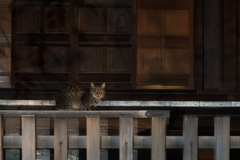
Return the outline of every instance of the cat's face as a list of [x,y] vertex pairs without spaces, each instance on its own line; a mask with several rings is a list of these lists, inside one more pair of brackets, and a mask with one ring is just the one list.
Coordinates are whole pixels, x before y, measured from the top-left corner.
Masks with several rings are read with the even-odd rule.
[[102,98],[103,98],[105,94],[105,83],[101,84],[103,85],[97,86],[92,83],[91,82],[91,86],[90,91],[92,95],[94,98],[99,98],[97,99]]

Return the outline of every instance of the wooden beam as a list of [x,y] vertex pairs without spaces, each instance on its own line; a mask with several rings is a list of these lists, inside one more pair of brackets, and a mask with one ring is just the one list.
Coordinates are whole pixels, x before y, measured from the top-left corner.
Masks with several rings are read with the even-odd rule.
[[213,136],[199,136],[198,141],[199,144],[198,145],[199,149],[214,149],[215,147],[215,137]]
[[[166,136],[166,149],[180,149],[184,147],[184,140],[183,136]],[[135,136],[134,139],[134,148],[139,149],[150,149],[151,147],[152,140],[151,136]],[[199,136],[198,139],[198,148],[203,149],[214,149],[215,145],[215,140],[214,136]],[[235,145],[233,145],[237,148],[240,148],[240,142],[235,142]],[[240,139],[240,137],[234,137],[233,140],[235,140]],[[114,144],[117,142],[110,142],[108,143]],[[107,138],[110,139],[110,138],[111,137]],[[107,146],[106,143],[105,146]],[[116,147],[115,144],[114,147]]]
[[203,5],[204,3],[204,18],[203,16],[204,22],[203,21],[204,29],[204,45],[203,43],[204,51],[204,83],[204,90],[206,93],[209,92],[221,92],[222,90],[222,67],[221,69],[222,56],[222,13],[221,15],[222,9],[222,2],[218,0],[204,0]]
[[57,110],[53,110],[49,111],[43,110],[39,111],[35,110],[16,110],[7,110],[9,111],[0,110],[0,114],[7,118],[13,118],[20,117],[23,115],[34,115],[39,118],[43,118],[42,117],[46,118],[50,118],[55,116],[56,115],[66,115],[67,117],[76,118],[84,118],[88,115],[97,115],[102,118],[119,118],[120,115],[126,115],[126,114],[131,116],[134,118],[150,118],[155,115],[160,115],[168,117],[170,116],[170,112],[166,110],[147,110],[129,111],[125,111],[121,110],[115,111],[75,111]]
[[34,115],[31,116],[27,115],[22,117],[22,159],[27,160],[31,160],[36,159],[36,120]]
[[240,136],[231,136],[230,139],[230,148],[233,149],[239,149],[240,147]]
[[3,160],[3,153],[4,155],[3,148],[3,135],[4,127],[3,118],[1,114],[0,116],[0,160]]
[[204,60],[203,62],[204,57],[203,46],[203,8],[203,0],[194,0],[194,55],[195,73],[195,89],[197,92],[198,94],[203,93],[203,66]]
[[101,148],[108,149],[119,149],[119,136],[102,136],[101,139]]
[[216,141],[214,153],[215,152],[214,160],[229,160],[230,156],[230,117],[215,117],[214,120],[214,130]]
[[172,148],[178,149],[183,148],[184,144],[184,141],[183,136],[167,136],[166,139],[166,148],[169,149],[174,149]]
[[37,148],[39,149],[40,148],[49,149],[54,148],[54,136],[38,136],[37,139]]
[[195,116],[184,116],[183,121],[183,132],[184,142],[183,155],[183,159],[186,160],[197,160],[198,158],[198,118]]
[[120,160],[132,160],[133,158],[133,117],[132,119],[131,115],[121,115],[120,118],[119,124],[120,128],[119,126],[120,143],[119,141],[120,149],[119,153],[120,157]]
[[66,160],[67,158],[68,139],[68,135],[67,133],[68,129],[67,124],[67,117],[65,116],[60,117],[60,116],[58,117],[54,117],[54,160]]
[[[22,148],[22,136],[4,136],[3,139],[3,147],[4,149],[11,148]],[[119,136],[102,136],[101,139],[101,148],[106,149],[119,149]],[[152,145],[152,140],[151,136],[134,136],[134,149],[151,149]],[[184,140],[183,136],[166,136],[166,149],[180,149],[184,147]],[[213,136],[199,136],[198,139],[199,145],[198,143],[198,148],[201,149],[214,149],[215,147],[215,137]],[[69,136],[69,148],[81,148],[85,149],[86,147],[86,136]],[[53,149],[54,147],[54,136],[38,136],[37,139],[37,148],[48,148]],[[230,143],[230,148],[233,149],[240,148],[240,136],[231,136],[230,139],[231,145]]]
[[165,145],[166,127],[166,117],[163,117],[159,116],[157,117],[153,117],[152,120],[152,147],[151,158],[152,156],[151,160],[165,160]]
[[69,136],[69,148],[71,149],[80,148],[84,148],[82,149],[86,148],[86,136]]
[[222,57],[223,63],[223,71],[222,69],[223,77],[223,91],[225,92],[232,93],[237,92],[237,87],[238,83],[237,82],[239,70],[238,72],[237,67],[238,69],[237,62],[238,57],[237,54],[237,26],[238,22],[237,21],[237,1],[235,0],[230,0],[232,1],[227,0],[223,0],[223,49],[223,53]]
[[86,143],[87,149],[87,160],[100,160],[100,117],[97,115],[88,115],[87,118],[87,145]]

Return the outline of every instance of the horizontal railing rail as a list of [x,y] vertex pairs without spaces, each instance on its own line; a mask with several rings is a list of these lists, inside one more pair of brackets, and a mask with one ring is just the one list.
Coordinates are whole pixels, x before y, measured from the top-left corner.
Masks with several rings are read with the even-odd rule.
[[[183,160],[198,160],[198,149],[214,149],[214,160],[230,160],[230,149],[240,148],[240,136],[230,136],[230,120],[231,116],[214,116],[214,135],[210,136],[198,136],[198,116],[194,115],[183,115],[183,134],[179,136],[171,136],[166,134],[166,126],[170,117],[170,112],[166,110],[162,110],[116,111],[67,111],[63,110],[59,111],[9,111],[0,111],[0,159],[3,160],[3,153],[4,149],[13,148],[20,148],[22,152],[22,159],[27,160],[31,160],[36,159],[36,149],[54,149],[54,160],[67,159],[68,149],[86,149],[87,160],[100,160],[100,149],[119,149],[119,160],[133,160],[133,149],[151,149],[151,160],[166,160],[165,149],[183,149]],[[110,118],[118,119],[119,127],[119,136],[101,135],[100,130],[100,119],[112,119]],[[79,118],[86,119],[86,135],[68,135],[68,118]],[[151,136],[140,136],[133,133],[134,124],[132,120],[140,118],[151,119]],[[37,135],[36,130],[36,118],[52,118],[54,122],[53,127],[54,135]],[[20,118],[22,135],[4,135],[4,118]]]
[[[119,152],[120,160],[128,160],[132,159],[134,146],[133,125],[133,118],[151,118],[152,121],[161,122],[161,126],[157,123],[153,123],[152,127],[156,137],[152,137],[152,141],[157,141],[160,135],[164,140],[165,136],[165,129],[166,121],[170,116],[170,112],[166,110],[151,110],[129,111],[71,111],[63,110],[49,111],[9,110],[10,111],[0,110],[0,125],[1,123],[0,132],[0,159],[3,160],[3,150],[9,148],[13,149],[20,148],[22,151],[22,159],[27,160],[31,160],[36,159],[36,149],[54,149],[54,160],[67,160],[67,150],[73,148],[77,149],[86,148],[87,154],[87,160],[100,160],[100,149],[105,148],[118,148]],[[100,136],[100,118],[115,118],[119,119],[119,136]],[[86,118],[86,136],[68,136],[68,118]],[[54,135],[44,136],[38,136],[36,132],[36,118],[54,118]],[[4,123],[3,125],[4,118],[21,118],[21,125],[22,135],[4,135]],[[160,147],[163,151],[164,150],[162,146],[163,143],[156,143],[151,149],[154,149],[152,154],[156,154]]]

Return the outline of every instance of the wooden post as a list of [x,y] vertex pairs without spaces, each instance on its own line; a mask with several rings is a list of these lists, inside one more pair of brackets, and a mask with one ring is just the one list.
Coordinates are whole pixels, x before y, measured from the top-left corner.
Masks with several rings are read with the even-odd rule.
[[215,117],[214,122],[214,129],[216,142],[215,143],[215,153],[214,160],[229,160],[230,154],[230,117]]
[[120,119],[119,123],[120,123],[119,127],[120,131],[120,141],[119,139],[120,149],[119,153],[120,155],[120,160],[132,160],[133,158],[133,118],[128,115],[120,115]]
[[68,156],[67,152],[68,144],[68,136],[67,117],[65,116],[61,116],[63,117],[54,117],[54,160],[67,160],[67,156]]
[[35,123],[36,125],[35,116],[33,115],[25,115],[27,116],[22,116],[22,159],[27,160],[32,160],[36,159],[36,130]]
[[152,156],[152,160],[165,160],[165,144],[166,124],[166,117],[158,116],[152,118],[152,150],[151,152]]
[[98,115],[87,115],[87,160],[100,160],[100,119]]
[[216,0],[203,0],[204,8],[203,26],[204,31],[203,33],[204,37],[203,42],[204,42],[203,46],[204,54],[204,72],[203,70],[204,76],[203,74],[204,83],[203,81],[204,86],[203,86],[205,91],[212,92],[221,92],[222,86],[222,63],[221,65],[222,59],[222,24],[222,19],[223,21],[222,14],[222,10],[223,6],[222,5],[222,1]]
[[[100,121],[100,136],[108,136],[108,127],[109,119],[105,118],[102,118]],[[102,149],[101,147],[100,154],[100,159],[103,160],[108,160],[108,149]]]
[[183,156],[183,160],[197,160],[198,158],[198,118],[195,116],[184,116],[183,123],[183,131],[184,143]]
[[3,123],[4,125],[3,121],[3,117],[4,116],[0,115],[0,160],[3,160],[3,134],[4,126]]

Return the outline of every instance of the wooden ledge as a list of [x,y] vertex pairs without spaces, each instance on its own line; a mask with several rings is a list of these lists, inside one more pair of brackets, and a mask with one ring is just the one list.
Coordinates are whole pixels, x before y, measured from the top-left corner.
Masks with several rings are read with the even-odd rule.
[[49,111],[43,110],[39,111],[19,110],[1,110],[0,113],[0,115],[3,115],[3,117],[11,118],[22,117],[22,115],[35,115],[36,117],[43,118],[48,118],[61,116],[62,118],[62,115],[66,115],[67,117],[76,118],[86,117],[90,115],[97,115],[102,118],[118,118],[122,115],[128,115],[133,118],[150,118],[154,116],[159,116],[170,117],[170,112],[166,110],[149,110],[129,111],[117,111],[119,110],[111,111],[77,111],[59,110]]

